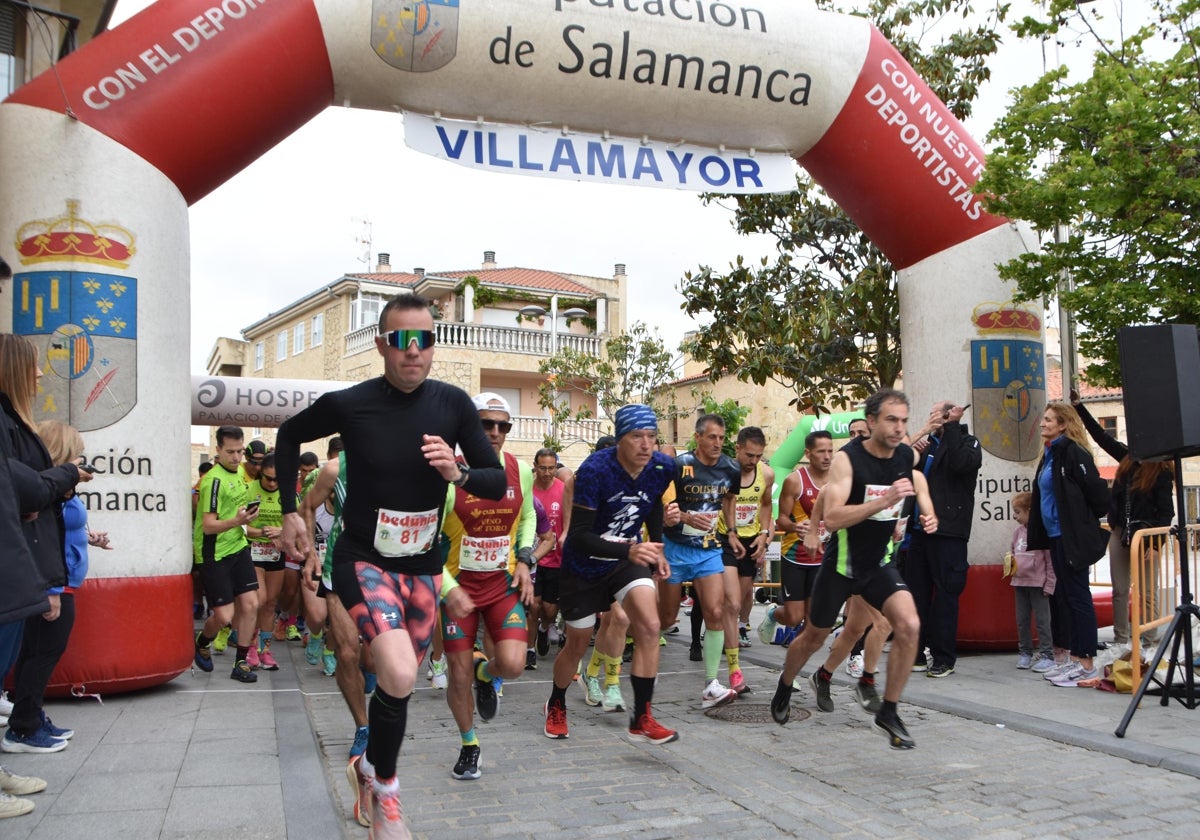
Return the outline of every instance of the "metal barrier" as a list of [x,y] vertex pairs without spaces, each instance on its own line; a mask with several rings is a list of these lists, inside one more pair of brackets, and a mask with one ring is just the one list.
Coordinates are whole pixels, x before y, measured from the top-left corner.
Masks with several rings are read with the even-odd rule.
[[[1141,680],[1142,655],[1141,650],[1142,634],[1166,627],[1172,620],[1183,593],[1180,581],[1180,546],[1171,526],[1138,530],[1134,535],[1131,546],[1131,586],[1130,597],[1131,619],[1131,660],[1133,686],[1139,685]],[[1190,580],[1197,581],[1198,553],[1200,546],[1200,525],[1187,525],[1186,529]]]

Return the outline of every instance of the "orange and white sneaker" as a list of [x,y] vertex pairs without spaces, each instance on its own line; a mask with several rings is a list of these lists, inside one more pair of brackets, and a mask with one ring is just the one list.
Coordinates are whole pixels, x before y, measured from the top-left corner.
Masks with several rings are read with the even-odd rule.
[[659,724],[653,717],[648,706],[646,710],[629,729],[628,736],[631,741],[658,744],[668,743],[678,739],[678,733]]
[[352,791],[355,795],[355,802],[353,808],[354,817],[359,824],[365,827],[371,827],[371,793],[374,776],[364,771],[363,755],[358,755],[349,761],[346,772]]
[[721,685],[717,679],[713,679],[707,685],[702,695],[702,709],[708,709],[723,705],[732,701],[737,697],[737,692],[734,690]]
[[398,781],[394,777],[385,783],[377,779],[372,783],[371,824],[368,835],[368,840],[411,840],[411,834],[404,820],[399,795]]

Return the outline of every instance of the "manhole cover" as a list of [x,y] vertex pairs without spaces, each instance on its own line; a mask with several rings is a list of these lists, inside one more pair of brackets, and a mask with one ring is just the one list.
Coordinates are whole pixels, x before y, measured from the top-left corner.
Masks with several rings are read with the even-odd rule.
[[[705,715],[712,718],[728,722],[741,723],[774,723],[770,710],[770,704],[759,704],[735,702],[705,711]],[[789,722],[794,723],[806,720],[812,715],[810,710],[792,706]]]

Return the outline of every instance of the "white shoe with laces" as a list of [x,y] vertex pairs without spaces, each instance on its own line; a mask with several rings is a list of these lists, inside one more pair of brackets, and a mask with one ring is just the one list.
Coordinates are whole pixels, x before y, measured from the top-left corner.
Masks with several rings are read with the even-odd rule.
[[862,654],[850,655],[846,665],[846,671],[849,676],[856,679],[862,677],[864,670],[864,658]]
[[717,679],[713,679],[707,685],[702,695],[702,708],[707,709],[723,705],[735,699],[737,695],[735,691],[720,684]]

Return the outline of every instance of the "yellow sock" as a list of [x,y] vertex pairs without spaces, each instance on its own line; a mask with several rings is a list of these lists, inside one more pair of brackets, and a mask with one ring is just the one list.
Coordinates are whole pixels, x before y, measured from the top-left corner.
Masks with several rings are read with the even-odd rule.
[[593,649],[592,657],[586,669],[586,676],[590,678],[596,678],[599,676],[605,657],[598,649]]
[[729,672],[732,673],[740,670],[740,652],[738,647],[728,648],[724,650]]
[[607,686],[618,684],[622,661],[620,656],[615,657],[605,656],[605,676],[604,685]]

